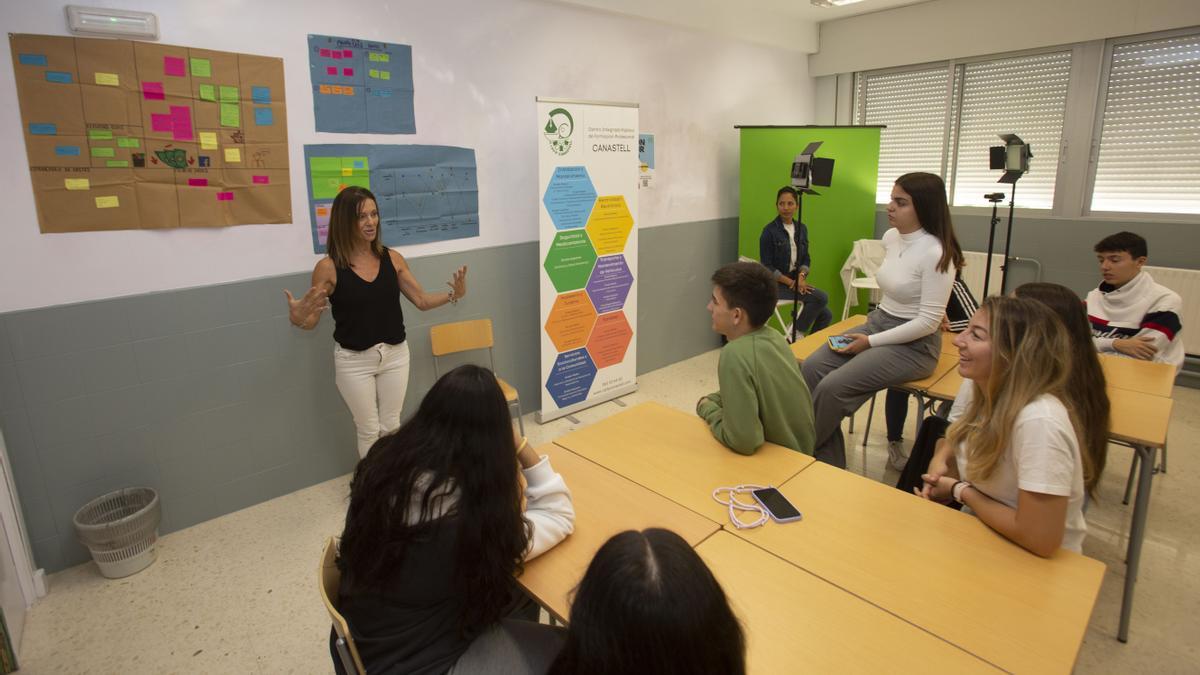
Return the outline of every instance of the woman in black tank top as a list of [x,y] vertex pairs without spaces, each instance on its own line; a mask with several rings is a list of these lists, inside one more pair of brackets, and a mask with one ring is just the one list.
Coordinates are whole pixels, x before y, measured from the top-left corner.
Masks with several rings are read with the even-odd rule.
[[359,455],[364,457],[377,438],[398,428],[407,386],[409,359],[400,293],[421,311],[456,302],[466,295],[466,265],[454,272],[447,292],[428,292],[423,289],[400,254],[384,246],[380,240],[380,222],[376,197],[367,189],[353,185],[342,190],[332,202],[326,255],[314,267],[311,288],[298,300],[287,290],[290,323],[308,331],[316,327],[324,310],[331,304],[335,323],[334,338],[335,381],[356,422]]

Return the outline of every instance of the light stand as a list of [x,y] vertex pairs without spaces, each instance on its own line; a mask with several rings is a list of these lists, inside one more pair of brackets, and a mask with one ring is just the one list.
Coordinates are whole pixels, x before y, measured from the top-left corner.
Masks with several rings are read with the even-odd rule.
[[[811,186],[831,187],[834,159],[815,157],[815,154],[824,141],[816,141],[808,144],[795,158],[791,168],[791,186],[796,189],[797,211],[794,221],[797,228],[802,224],[802,198],[805,193],[820,195]],[[796,322],[800,295],[799,286],[799,259],[793,261],[791,275],[794,281],[792,289],[793,293],[793,302],[791,312],[790,342],[794,343],[797,337]]]
[[[1003,262],[1001,268],[1001,294],[1006,293],[1006,284],[1013,225],[1016,183],[1029,169],[1029,159],[1033,156],[1029,146],[1014,134],[1003,134],[999,137],[1005,141],[1005,146],[990,147],[990,169],[1003,169],[1005,173],[997,182],[1011,184],[1008,220]],[[983,196],[993,204],[991,220],[982,300],[988,296],[992,258],[994,246],[995,229],[999,222],[997,207],[1004,197],[1004,193],[991,193]]]

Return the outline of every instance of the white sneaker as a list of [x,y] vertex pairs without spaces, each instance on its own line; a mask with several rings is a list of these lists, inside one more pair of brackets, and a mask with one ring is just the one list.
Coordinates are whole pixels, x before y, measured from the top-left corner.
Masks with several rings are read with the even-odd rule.
[[903,453],[902,441],[888,441],[888,460],[890,465],[898,471],[903,471],[908,460],[908,456]]

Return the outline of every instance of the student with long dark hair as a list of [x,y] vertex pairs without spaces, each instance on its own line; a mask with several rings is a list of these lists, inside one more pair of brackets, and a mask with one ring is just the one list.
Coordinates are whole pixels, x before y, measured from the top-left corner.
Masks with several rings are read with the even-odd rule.
[[[760,262],[770,271],[778,285],[778,296],[780,300],[796,299],[803,306],[796,319],[796,331],[800,335],[827,327],[832,322],[832,313],[828,307],[828,296],[826,292],[807,283],[811,264],[807,225],[795,220],[799,205],[799,193],[789,185],[778,189],[776,205],[778,216],[764,227],[760,236]],[[785,333],[790,333],[790,329],[784,325]]]
[[1065,388],[1065,401],[1075,415],[1079,428],[1079,441],[1081,449],[1090,459],[1084,463],[1085,472],[1084,479],[1086,491],[1094,497],[1096,488],[1106,464],[1108,437],[1110,422],[1110,404],[1106,391],[1106,380],[1093,344],[1091,328],[1083,302],[1068,288],[1058,284],[1043,282],[1030,282],[1017,287],[1014,292],[1017,297],[1035,300],[1048,306],[1065,326],[1072,356],[1072,365]]
[[523,439],[514,438],[507,403],[491,371],[467,364],[450,371],[434,384],[415,415],[393,434],[380,439],[358,465],[351,484],[350,503],[339,548],[338,566],[343,574],[338,601],[368,672],[440,673],[471,670],[473,665],[499,657],[512,664],[513,672],[542,672],[557,651],[560,636],[550,627],[506,618],[520,595],[514,578],[524,562],[551,548],[573,531],[574,513],[568,489],[547,458],[538,456]]
[[680,536],[666,529],[651,528],[640,532],[629,530],[613,536],[598,550],[577,590],[571,610],[568,634],[561,652],[549,671],[554,675],[605,675],[615,673],[653,673],[657,675],[743,675],[745,669],[743,633],[722,589],[704,562]]
[[883,295],[880,305],[868,315],[868,322],[845,335],[852,342],[836,351],[826,344],[804,362],[802,373],[812,393],[815,419],[815,458],[841,468],[846,466],[844,440],[841,430],[842,419],[859,408],[875,392],[932,374],[942,347],[938,331],[953,286],[956,270],[963,266],[963,257],[953,229],[944,184],[939,176],[927,173],[908,173],[897,178],[887,210],[890,228],[884,235],[885,258],[876,276]]
[[997,296],[987,298],[972,318],[968,328],[954,340],[960,354],[958,369],[965,382],[955,402],[962,410],[949,429],[942,450],[935,457],[929,472],[922,476],[924,487],[916,491],[923,497],[939,501],[955,500],[1001,535],[1039,556],[1050,556],[1061,547],[1080,552],[1087,528],[1082,512],[1084,476],[1093,475],[1089,454],[1080,452],[1078,423],[1067,403],[1065,391],[1071,371],[1072,345],[1060,320],[1041,302],[1024,298]]
[[426,292],[412,273],[402,255],[384,246],[380,237],[380,220],[376,197],[366,188],[351,185],[337,194],[331,208],[326,256],[317,262],[313,272],[311,288],[298,300],[287,290],[290,323],[306,331],[316,327],[325,308],[330,302],[335,323],[334,344],[335,382],[352,415],[357,431],[357,448],[361,458],[377,439],[398,427],[406,393],[410,359],[402,309],[399,300],[401,294],[422,311],[462,300],[466,293],[466,266],[455,270],[447,292]]

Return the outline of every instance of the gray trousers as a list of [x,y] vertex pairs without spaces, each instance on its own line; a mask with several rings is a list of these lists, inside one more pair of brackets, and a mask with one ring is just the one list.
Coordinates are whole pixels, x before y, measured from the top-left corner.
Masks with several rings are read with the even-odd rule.
[[518,619],[505,618],[476,638],[449,671],[449,675],[485,674],[490,675],[542,675],[546,672],[560,650],[565,636],[565,629]]
[[[841,468],[846,468],[845,446],[841,426],[842,419],[856,410],[875,393],[886,388],[929,376],[935,369],[941,347],[941,337],[936,332],[907,344],[872,347],[854,356],[847,356],[836,353],[826,343],[802,364],[802,374],[812,394],[814,413],[816,447],[813,454],[816,459]],[[875,334],[907,322],[877,309],[870,313],[865,324],[849,331],[856,333]]]

